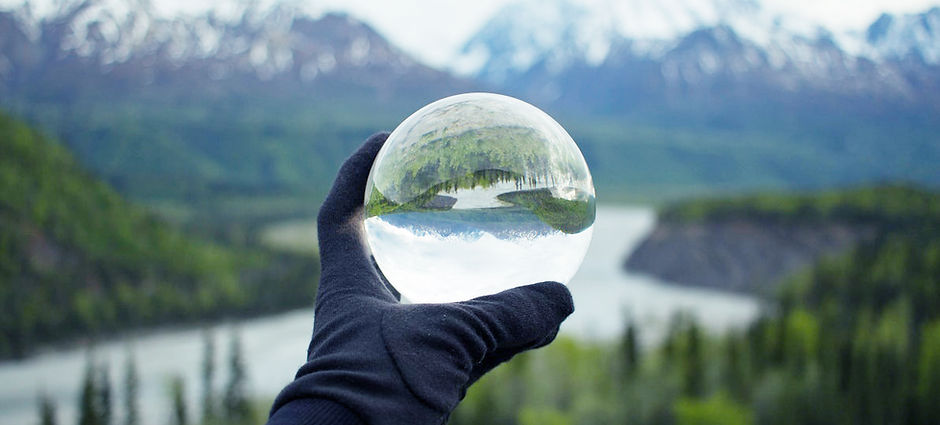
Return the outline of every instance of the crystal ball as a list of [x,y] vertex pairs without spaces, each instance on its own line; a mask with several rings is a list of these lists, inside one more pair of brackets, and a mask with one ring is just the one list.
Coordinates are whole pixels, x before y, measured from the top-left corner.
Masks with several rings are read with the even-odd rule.
[[487,93],[468,93],[444,98],[425,106],[406,119],[391,133],[372,165],[365,193],[364,230],[376,263],[388,282],[401,294],[402,302],[431,303],[461,301],[543,281],[555,281],[567,284],[580,266],[591,239],[595,213],[595,194],[591,174],[579,149],[567,132],[544,111],[513,97]]

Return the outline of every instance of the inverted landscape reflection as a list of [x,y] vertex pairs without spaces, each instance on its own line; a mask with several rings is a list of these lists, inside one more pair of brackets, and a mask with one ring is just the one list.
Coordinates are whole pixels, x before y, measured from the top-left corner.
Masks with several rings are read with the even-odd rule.
[[464,300],[546,280],[567,283],[578,269],[591,238],[596,209],[593,182],[580,150],[564,129],[543,111],[516,99],[484,92],[454,96],[432,103],[409,117],[391,134],[374,162],[365,194],[365,230],[377,265],[406,302],[444,302]]

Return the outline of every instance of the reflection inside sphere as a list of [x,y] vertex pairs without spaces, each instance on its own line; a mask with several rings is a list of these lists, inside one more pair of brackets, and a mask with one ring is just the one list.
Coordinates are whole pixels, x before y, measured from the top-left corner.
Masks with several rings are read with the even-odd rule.
[[536,107],[510,97],[482,92],[449,97],[435,102],[414,113],[394,130],[374,161],[365,193],[365,232],[377,265],[406,302],[445,302],[465,300],[520,286],[549,280],[567,283],[578,269],[591,238],[595,212],[594,188],[589,170],[576,144],[559,124]]

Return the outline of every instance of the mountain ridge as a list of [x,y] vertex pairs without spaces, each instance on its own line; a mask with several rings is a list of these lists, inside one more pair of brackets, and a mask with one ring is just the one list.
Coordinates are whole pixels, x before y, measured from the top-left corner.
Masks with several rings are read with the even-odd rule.
[[[673,21],[667,20],[669,8],[635,5],[635,15],[609,12],[621,3],[601,1],[592,8],[570,0],[546,2],[515,2],[506,6],[464,45],[459,62],[472,76],[503,86],[515,94],[554,103],[580,89],[568,83],[572,81],[594,81],[608,74],[618,74],[620,79],[640,79],[657,91],[697,92],[716,84],[735,89],[751,90],[756,98],[767,98],[767,90],[754,90],[755,83],[774,93],[816,92],[841,97],[882,97],[897,101],[940,108],[935,96],[940,78],[940,8],[934,7],[922,13],[898,16],[884,14],[864,31],[834,33],[817,23],[771,12],[755,1],[724,0],[701,3],[712,6],[695,14],[688,10]],[[642,30],[644,20],[667,23],[648,24],[652,29]],[[634,90],[614,90],[629,96]]]
[[241,86],[263,84],[270,91],[292,94],[316,95],[336,87],[348,88],[385,99],[463,87],[469,84],[442,72],[421,64],[386,40],[368,25],[345,14],[329,13],[315,17],[288,3],[275,3],[266,9],[248,4],[222,14],[213,12],[199,15],[160,16],[150,2],[138,0],[73,0],[62,2],[60,8],[43,16],[32,13],[29,2],[0,14],[0,25],[5,41],[0,43],[0,90],[13,94],[31,90],[43,93],[49,84],[91,87],[114,94],[131,88],[186,86],[182,93],[195,89],[207,90],[229,82]]

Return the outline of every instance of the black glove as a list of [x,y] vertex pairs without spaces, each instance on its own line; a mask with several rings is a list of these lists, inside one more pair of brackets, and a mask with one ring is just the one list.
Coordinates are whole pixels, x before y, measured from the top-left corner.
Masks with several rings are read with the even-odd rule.
[[423,425],[444,423],[472,383],[494,367],[522,351],[542,346],[553,340],[561,323],[573,310],[571,295],[565,286],[555,282],[538,283],[463,302],[447,304],[400,304],[385,285],[372,261],[362,228],[362,211],[366,181],[375,157],[388,135],[378,134],[373,136],[342,165],[333,187],[318,214],[321,275],[315,310],[314,328],[306,363],[275,401],[268,424],[348,424],[350,412],[365,424]]

